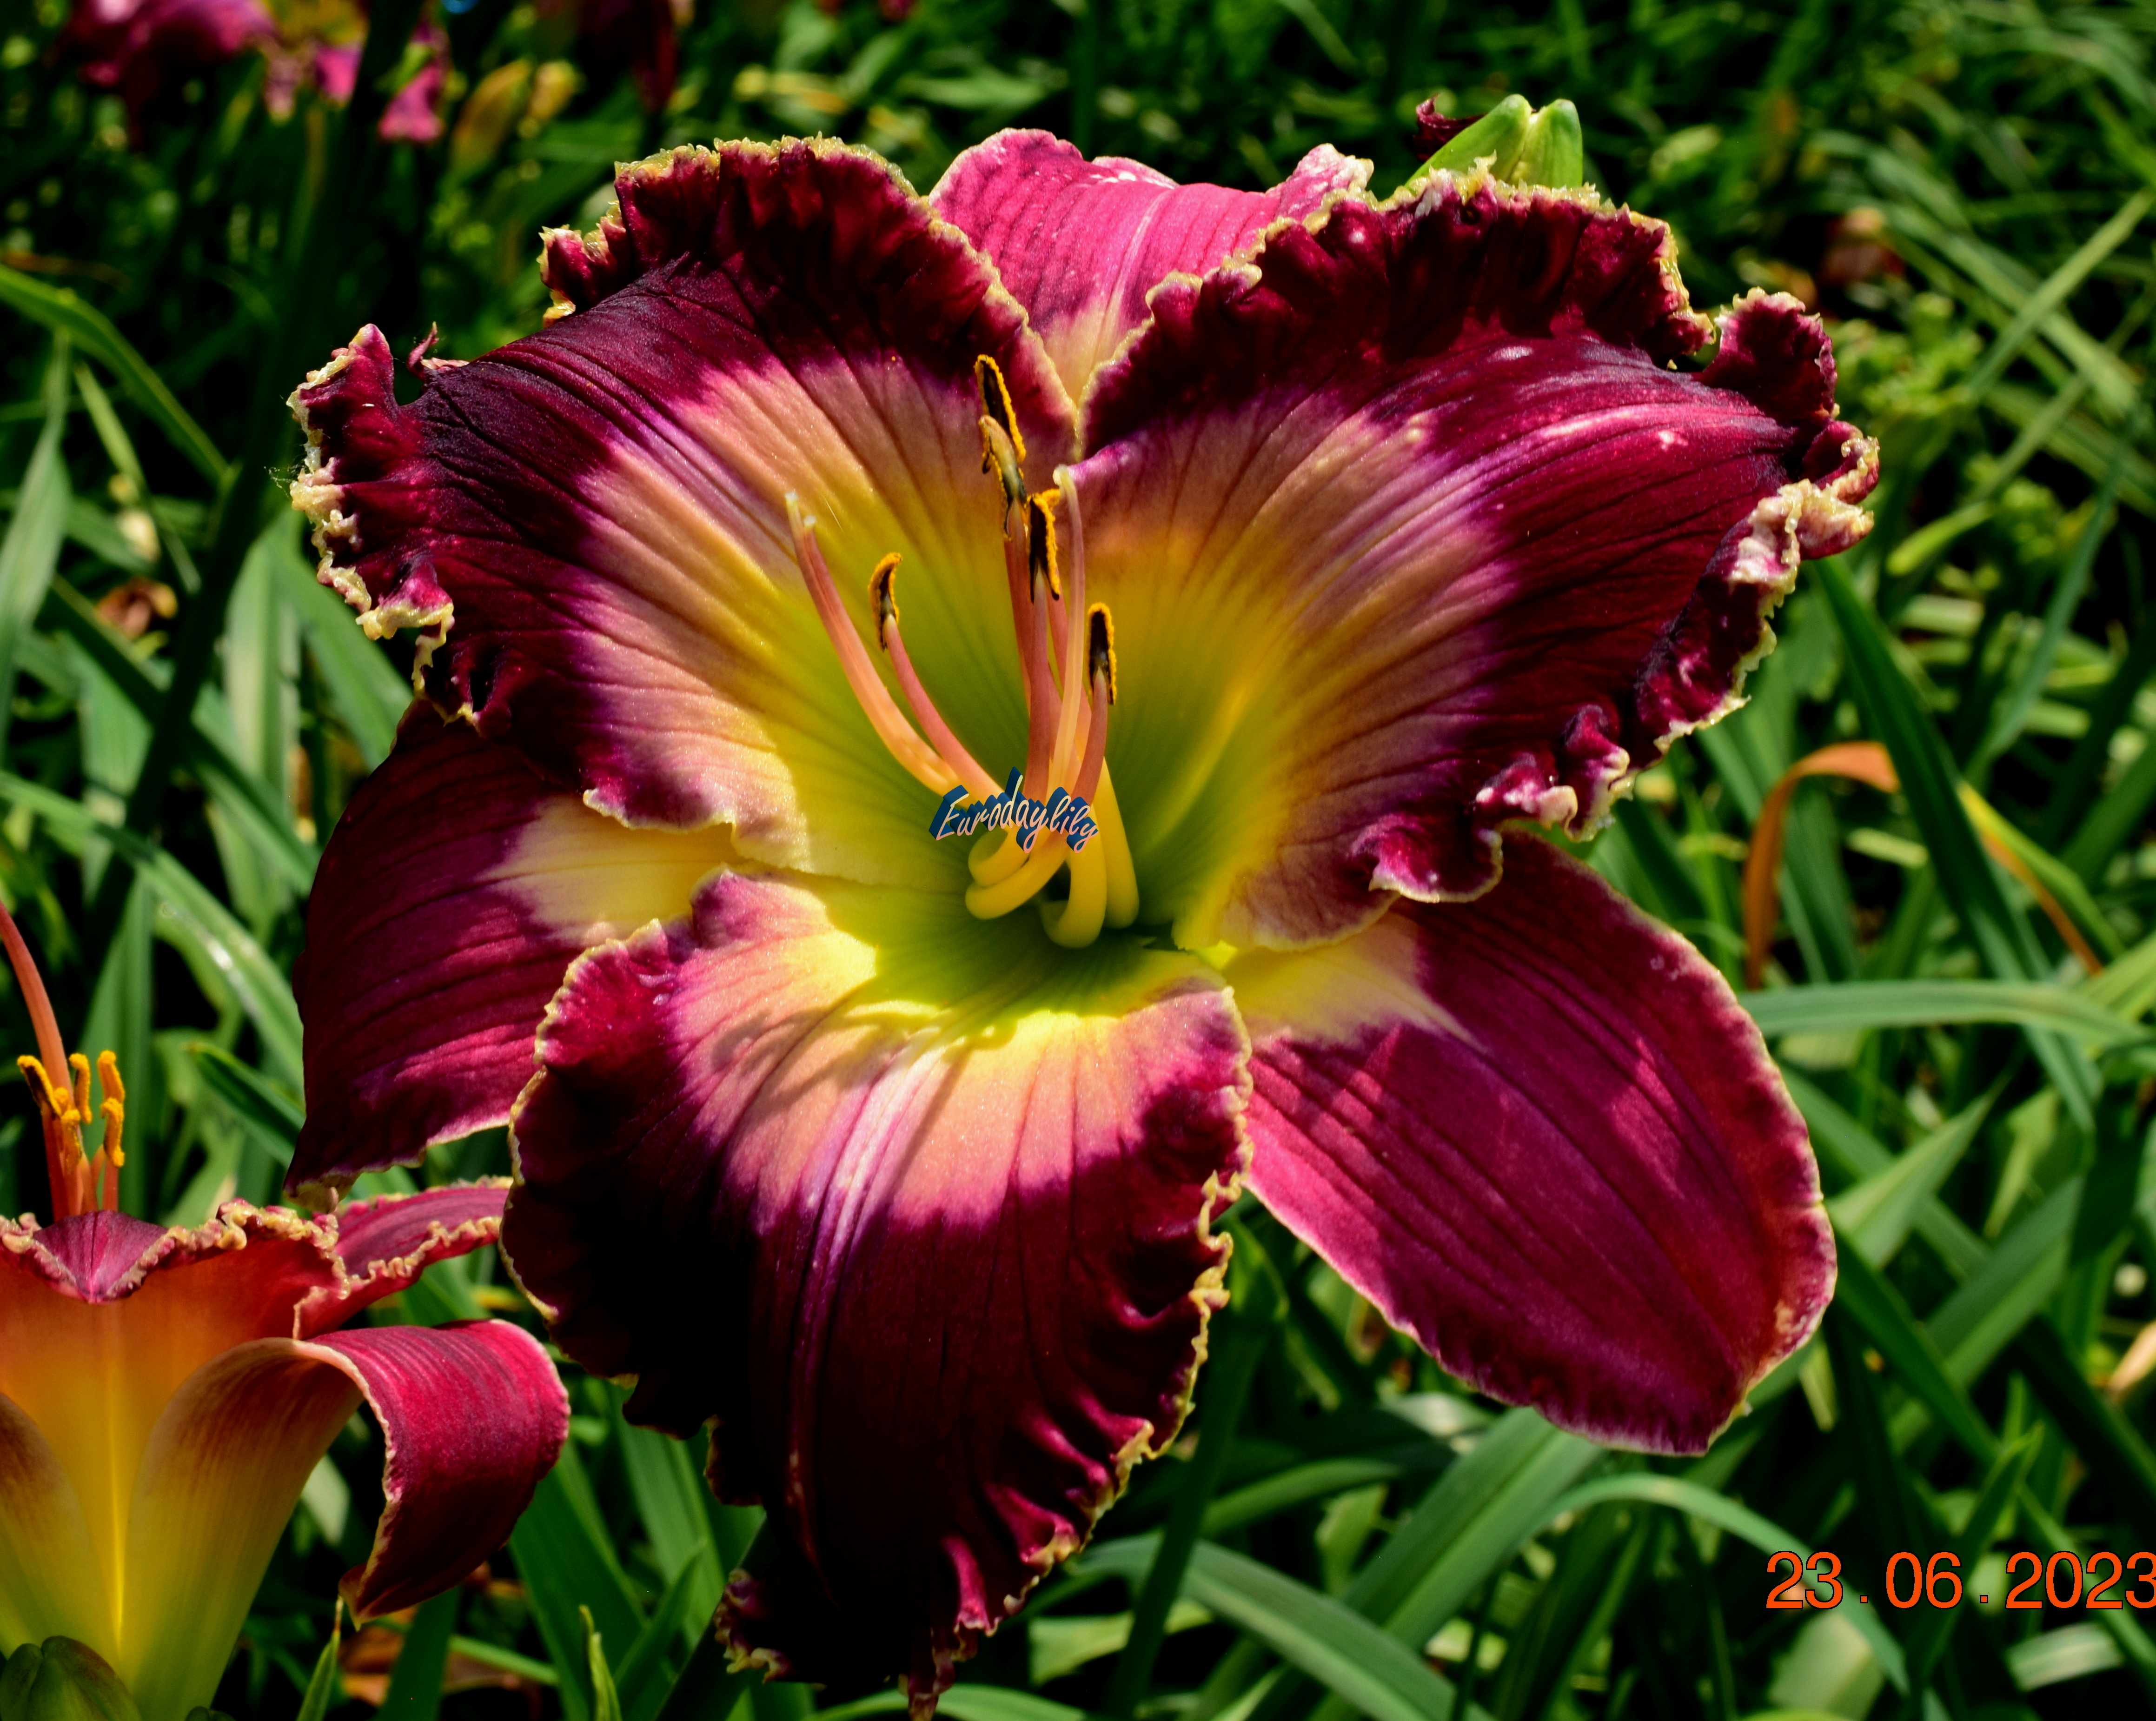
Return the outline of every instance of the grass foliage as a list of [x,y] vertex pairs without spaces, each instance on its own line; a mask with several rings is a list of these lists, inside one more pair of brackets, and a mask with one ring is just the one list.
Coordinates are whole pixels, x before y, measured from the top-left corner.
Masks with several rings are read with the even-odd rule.
[[[8,0],[0,20],[0,887],[40,943],[69,1036],[117,1051],[131,1080],[129,1206],[192,1221],[223,1194],[270,1198],[299,1117],[299,1029],[286,982],[319,843],[390,738],[406,690],[319,587],[274,477],[297,458],[283,395],[362,320],[467,354],[536,326],[536,229],[597,216],[614,160],[673,141],[826,130],[882,149],[925,188],[966,143],[1005,123],[1043,124],[1186,177],[1263,184],[1321,141],[1374,157],[1381,189],[1408,172],[1416,102],[1472,112],[1509,91],[1578,102],[1596,182],[1675,225],[1697,303],[1765,285],[1815,298],[1835,321],[1845,414],[1885,439],[1878,530],[1860,552],[1807,575],[1745,710],[1650,775],[1592,853],[1609,876],[1746,984],[1742,865],[1770,789],[1795,761],[1835,741],[1883,743],[1900,792],[1823,778],[1794,796],[1768,963],[1750,995],[1810,1122],[1842,1242],[1843,1287],[1825,1328],[1707,1457],[1682,1464],[1610,1452],[1464,1395],[1251,1205],[1191,1436],[1141,1476],[1096,1544],[970,1667],[944,1706],[959,1721],[1076,1721],[1081,1713],[1257,1721],[1427,1717],[2055,1716],[2156,1711],[2156,1640],[2137,1608],[2003,1610],[2009,1552],[2156,1549],[2148,1397],[2156,1312],[2156,685],[2147,554],[2156,501],[2146,378],[2156,295],[2156,5],[1997,0],[1555,0],[1545,11],[1438,0],[924,0],[895,23],[865,1],[703,0],[670,109],[648,116],[624,76],[576,64],[559,17],[490,0],[452,15],[454,128],[429,149],[368,141],[388,46],[362,67],[355,109],[267,112],[257,59],[171,84],[141,121],[77,80],[59,0]],[[321,1662],[336,1575],[364,1552],[379,1500],[379,1437],[354,1429],[311,1483],[219,1698],[233,1715],[454,1715],[757,1721],[896,1708],[726,1682],[690,1651],[757,1518],[706,1497],[694,1452],[621,1420],[617,1390],[567,1369],[577,1414],[570,1450],[488,1578]],[[437,1266],[394,1313],[424,1320],[521,1306],[485,1260]],[[1950,1611],[1881,1605],[1887,1555],[1954,1551],[1969,1599]],[[1769,1554],[1839,1556],[1840,1607],[1768,1610]],[[0,1210],[43,1200],[25,1105],[0,1123]],[[423,1179],[504,1169],[498,1133],[434,1153]],[[0,1006],[8,1046],[31,1043],[13,993]],[[397,29],[413,0],[376,0],[377,22]]]

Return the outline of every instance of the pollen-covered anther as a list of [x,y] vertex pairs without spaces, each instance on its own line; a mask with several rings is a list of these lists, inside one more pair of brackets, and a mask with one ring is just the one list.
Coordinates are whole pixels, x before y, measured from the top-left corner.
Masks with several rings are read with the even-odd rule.
[[103,1152],[116,1169],[125,1165],[123,1146],[126,1094],[115,1054],[108,1050],[100,1055],[96,1071],[104,1097],[99,1109],[106,1126]]
[[1103,693],[1107,704],[1114,705],[1116,696],[1116,676],[1112,619],[1107,605],[1097,604],[1090,607],[1087,616],[1089,680]]
[[875,620],[877,645],[880,650],[888,650],[887,630],[899,620],[894,588],[895,575],[901,557],[894,552],[881,557],[870,578],[869,590],[871,610]]
[[1052,511],[1061,499],[1060,491],[1050,490],[1026,497],[1028,572],[1034,600],[1039,603],[1045,586],[1047,597],[1059,601],[1063,596]]
[[38,1057],[26,1055],[18,1057],[18,1066],[38,1102],[44,1117],[64,1128],[79,1128],[85,1118],[71,1090],[54,1081]]
[[1001,369],[993,359],[983,354],[976,358],[974,370],[983,410],[978,422],[983,444],[983,471],[993,476],[1002,496],[1005,537],[1011,535],[1016,514],[1027,499],[1022,467],[1027,449]]

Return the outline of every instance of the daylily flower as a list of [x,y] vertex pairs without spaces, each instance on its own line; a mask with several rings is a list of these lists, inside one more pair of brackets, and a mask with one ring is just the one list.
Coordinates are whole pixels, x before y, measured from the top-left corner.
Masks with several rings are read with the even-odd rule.
[[[918,1711],[1178,1429],[1222,1287],[1219,1212],[1245,1183],[1387,1316],[1476,1387],[1608,1441],[1660,1452],[1701,1451],[1820,1317],[1834,1258],[1806,1135],[1753,1025],[1712,966],[1519,822],[1587,834],[1672,738],[1728,711],[1799,563],[1861,537],[1874,449],[1833,414],[1834,366],[1822,329],[1789,300],[1753,295],[1723,316],[1712,362],[1682,367],[1717,330],[1688,306],[1666,229],[1595,197],[1437,172],[1376,202],[1363,165],[1322,148],[1268,194],[1192,186],[1022,131],[968,151],[926,201],[874,156],[825,141],[675,151],[625,169],[598,231],[547,236],[551,326],[396,396],[387,343],[366,328],[295,395],[311,450],[293,493],[369,633],[418,629],[420,705],[327,847],[301,977],[311,1109],[293,1182],[328,1184],[509,1115],[518,1162],[504,1247],[571,1355],[636,1385],[630,1415],[683,1434],[709,1420],[715,1487],[771,1511],[783,1557],[730,1585],[721,1623],[743,1657],[827,1682],[904,1674]],[[1028,796],[1083,795],[1100,836],[937,843],[927,826],[950,790],[988,795],[1017,768]]]
[[69,23],[65,39],[84,59],[82,77],[94,86],[116,90],[126,105],[131,124],[139,125],[141,115],[169,80],[223,64],[249,47],[270,44],[276,38],[275,23],[258,0],[79,0]]
[[[325,4],[286,4],[280,13],[281,42],[272,49],[264,92],[266,106],[279,118],[290,114],[300,89],[312,86],[329,102],[341,106],[351,100],[365,44],[367,9],[353,0],[326,0]],[[440,110],[450,62],[448,37],[432,20],[422,19],[408,39],[405,57],[417,64],[388,100],[377,122],[377,134],[385,141],[431,144],[444,130]]]
[[87,1061],[65,1057],[49,1003],[13,922],[0,910],[0,928],[36,1025],[39,1056],[20,1060],[40,1107],[55,1220],[0,1220],[0,1655],[57,1636],[85,1645],[117,1672],[146,1721],[177,1721],[213,1698],[264,1572],[309,1474],[359,1405],[372,1410],[385,1435],[384,1505],[370,1558],[340,1585],[356,1620],[393,1611],[449,1587],[503,1542],[567,1436],[567,1398],[542,1346],[506,1321],[340,1330],[372,1304],[413,1282],[429,1264],[495,1241],[505,1189],[480,1184],[354,1203],[323,1219],[229,1200],[201,1228],[160,1228],[116,1210],[126,1097],[109,1052],[100,1060],[106,1138],[94,1157],[82,1152],[90,1081]]

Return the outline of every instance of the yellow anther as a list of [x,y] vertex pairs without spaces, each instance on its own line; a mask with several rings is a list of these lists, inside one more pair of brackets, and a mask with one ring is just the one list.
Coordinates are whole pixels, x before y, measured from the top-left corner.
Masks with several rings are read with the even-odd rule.
[[71,1072],[75,1115],[78,1119],[86,1119],[91,1111],[90,1093],[90,1066],[88,1057],[78,1051],[69,1057],[69,1066]]
[[876,640],[880,650],[888,650],[886,632],[889,626],[901,620],[895,598],[895,574],[901,558],[897,552],[888,553],[878,563],[870,577],[868,586],[871,612],[875,619]]
[[126,1096],[115,1053],[108,1050],[100,1054],[96,1071],[104,1097],[99,1111],[106,1125],[103,1150],[114,1169],[125,1165],[125,1157],[122,1147]]
[[999,365],[993,358],[983,353],[975,358],[974,371],[984,417],[998,425],[1013,449],[1016,463],[1022,465],[1027,453],[1023,435],[1018,425],[1011,396]]
[[1021,464],[1022,457],[1009,435],[993,419],[984,414],[978,422],[983,440],[983,471],[994,475],[1005,509],[1005,532],[1009,536],[1012,514],[1024,502],[1026,494]]
[[1112,618],[1106,604],[1093,604],[1088,612],[1088,680],[1105,677],[1106,700],[1111,706],[1116,702],[1116,676]]
[[38,1058],[24,1055],[18,1059],[18,1066],[47,1116],[63,1124],[80,1124],[83,1117],[74,1105],[72,1094],[52,1081]]
[[1038,602],[1044,581],[1050,596],[1060,599],[1062,594],[1052,509],[1061,498],[1056,491],[1048,491],[1026,497],[1028,564],[1034,598]]

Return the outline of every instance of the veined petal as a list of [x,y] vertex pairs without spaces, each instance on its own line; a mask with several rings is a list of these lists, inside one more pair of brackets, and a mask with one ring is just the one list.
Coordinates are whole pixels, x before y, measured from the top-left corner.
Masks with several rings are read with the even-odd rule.
[[1033,915],[977,922],[955,896],[735,874],[705,884],[694,919],[593,952],[575,967],[541,1035],[542,1073],[520,1102],[513,1131],[522,1180],[511,1194],[504,1247],[567,1351],[597,1373],[639,1377],[630,1415],[682,1433],[714,1418],[713,1482],[727,1498],[762,1498],[793,1544],[781,1566],[733,1586],[723,1617],[738,1652],[802,1677],[847,1684],[902,1672],[921,1703],[1054,1563],[1077,1549],[1137,1457],[1158,1451],[1181,1420],[1226,1252],[1209,1226],[1241,1168],[1244,1034],[1215,975],[1192,958],[1116,935],[1080,953],[1051,946]]
[[266,1565],[311,1470],[362,1399],[381,1421],[386,1442],[385,1504],[368,1562],[347,1574],[341,1588],[357,1621],[416,1603],[456,1582],[503,1541],[567,1437],[567,1398],[540,1345],[508,1323],[480,1322],[439,1329],[389,1328],[326,1334],[310,1342],[260,1340],[226,1351],[192,1374],[163,1410],[134,1480],[119,1652],[113,1658],[149,1721],[175,1721],[213,1695]]
[[370,631],[423,628],[421,686],[438,705],[520,748],[547,777],[632,824],[687,828],[726,822],[752,856],[884,882],[948,882],[951,859],[918,838],[934,800],[891,759],[850,692],[794,559],[783,498],[798,491],[858,628],[870,625],[862,582],[886,552],[906,557],[907,644],[964,736],[997,758],[1023,758],[1024,701],[1011,665],[1000,506],[981,466],[976,357],[994,357],[1009,383],[1036,487],[1070,450],[1070,407],[1043,350],[986,261],[875,157],[827,142],[673,151],[622,172],[617,207],[590,237],[551,234],[544,265],[561,314],[547,331],[462,366],[437,369],[413,405],[396,404],[388,347],[366,330],[294,396],[311,447],[294,498],[316,520],[325,578],[362,610]]
[[[38,1427],[72,1487],[96,1565],[100,1605],[115,1608],[122,1592],[132,1479],[168,1401],[197,1369],[237,1345],[292,1333],[295,1307],[311,1291],[336,1285],[342,1276],[328,1235],[300,1215],[229,1203],[203,1228],[162,1231],[113,1214],[85,1215],[39,1230],[0,1221],[0,1393]],[[110,1618],[104,1635],[83,1640],[119,1655],[118,1621]]]
[[1474,896],[1496,877],[1497,824],[1524,814],[1584,835],[1604,819],[1612,794],[1678,734],[1727,709],[1802,557],[1846,547],[1869,524],[1856,507],[1876,470],[1871,445],[1831,419],[1834,370],[1823,331],[1790,299],[1754,296],[1724,320],[1723,357],[1699,375],[1666,367],[1707,337],[1676,279],[1666,229],[1587,197],[1438,176],[1386,207],[1338,199],[1322,223],[1281,223],[1251,260],[1158,289],[1148,323],[1096,380],[1086,402],[1081,466],[1094,588],[1113,608],[1122,688],[1108,752],[1148,914],[1173,917],[1180,943],[1291,946],[1335,938],[1379,912],[1385,891],[1430,901]]
[[430,1144],[503,1122],[532,1069],[532,1036],[569,963],[588,946],[686,910],[696,881],[733,855],[722,833],[632,830],[546,783],[514,749],[495,745],[421,707],[406,718],[393,754],[360,788],[327,845],[310,902],[308,941],[294,980],[305,1029],[307,1117],[287,1179],[294,1190],[346,1186],[358,1173],[414,1159]]
[[505,1321],[483,1321],[433,1329],[393,1327],[336,1332],[319,1336],[313,1346],[334,1354],[365,1395],[385,1438],[384,1508],[367,1562],[346,1574],[340,1588],[356,1620],[363,1621],[422,1601],[459,1580],[501,1544],[557,1459],[567,1433],[568,1404],[558,1376],[542,1348],[521,1329]]
[[479,1182],[444,1186],[408,1195],[389,1195],[342,1205],[335,1215],[337,1256],[351,1278],[336,1288],[316,1292],[299,1308],[295,1336],[308,1336],[348,1321],[361,1309],[412,1284],[432,1263],[492,1245],[498,1238],[508,1180],[486,1179]]
[[1531,1404],[1555,1422],[1609,1443],[1666,1453],[1700,1451],[1739,1409],[1750,1386],[1811,1334],[1833,1291],[1834,1247],[1804,1129],[1753,1025],[1717,973],[1677,935],[1644,917],[1594,876],[1539,840],[1513,839],[1502,883],[1472,904],[1399,905],[1364,932],[1322,950],[1245,954],[1227,967],[1253,1038],[1252,1187],[1274,1211],[1453,1372],[1506,1402]]
[[1006,131],[961,153],[929,196],[938,213],[968,235],[995,264],[1004,285],[1025,308],[1072,398],[1080,398],[1092,374],[1147,317],[1147,295],[1173,273],[1203,275],[1252,244],[1276,221],[1316,214],[1335,193],[1363,190],[1371,166],[1323,144],[1309,152],[1282,184],[1260,194],[1207,184],[1183,186],[1141,162],[1115,157],[1088,160],[1073,144],[1041,131]]
[[13,1400],[0,1394],[0,1649],[62,1635],[89,1644],[109,1657],[115,1652],[110,1615],[100,1590],[98,1567],[75,1490],[43,1432]]
[[112,1593],[121,1602],[118,1652],[108,1657],[136,1698],[145,1721],[177,1721],[212,1698],[265,1569],[309,1474],[361,1400],[359,1387],[316,1345],[264,1338],[227,1350],[194,1371],[166,1405],[136,1469],[122,1476],[130,1483],[125,1561]]

